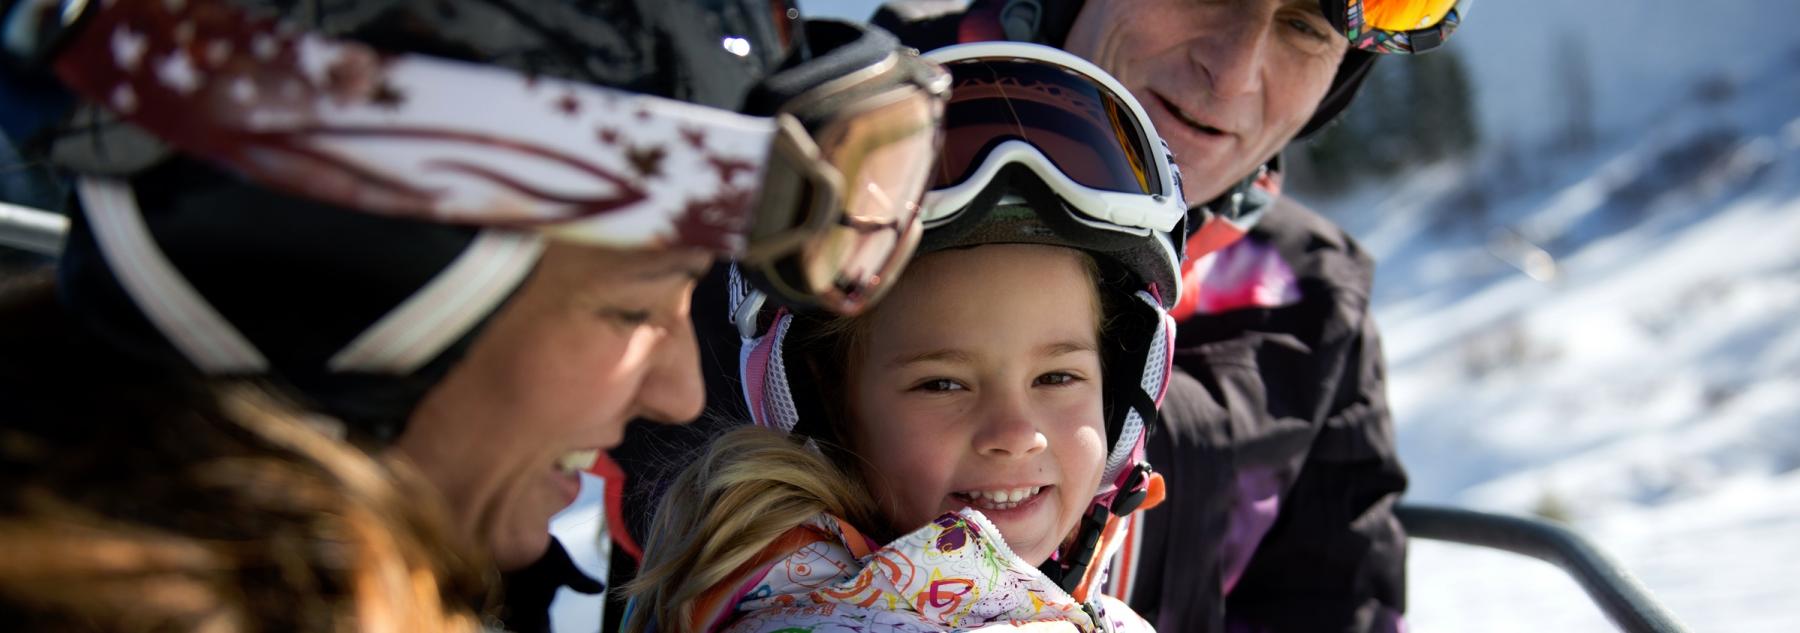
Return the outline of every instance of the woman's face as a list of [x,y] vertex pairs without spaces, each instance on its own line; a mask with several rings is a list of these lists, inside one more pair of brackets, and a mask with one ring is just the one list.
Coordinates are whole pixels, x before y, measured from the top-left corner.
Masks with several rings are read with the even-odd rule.
[[502,569],[521,568],[539,557],[548,545],[548,518],[574,500],[579,488],[578,472],[592,465],[600,451],[618,445],[628,421],[637,416],[670,423],[683,423],[699,415],[704,398],[693,331],[688,314],[690,295],[712,260],[707,254],[687,251],[629,252],[551,244],[531,276],[474,341],[466,356],[427,394],[393,449],[411,461],[442,491],[459,526],[488,549]]
[[865,461],[867,479],[896,531],[910,532],[946,512],[974,506],[993,521],[1013,551],[1034,566],[1046,560],[1072,531],[1097,490],[1106,453],[1098,346],[1098,295],[1082,255],[1073,249],[1033,245],[990,245],[931,254],[912,264],[903,280],[868,319],[863,353],[851,361],[852,445]]

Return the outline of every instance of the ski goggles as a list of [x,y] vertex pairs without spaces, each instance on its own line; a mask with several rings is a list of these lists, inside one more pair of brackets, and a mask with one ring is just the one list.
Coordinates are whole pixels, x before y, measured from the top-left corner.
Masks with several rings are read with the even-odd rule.
[[951,221],[987,190],[996,177],[1013,164],[1025,167],[1092,225],[1140,235],[1152,230],[1170,232],[1188,212],[1181,191],[1179,173],[1165,143],[1161,140],[1140,104],[1115,79],[1083,59],[1054,48],[1016,42],[983,42],[946,47],[926,54],[926,58],[944,65],[951,75],[952,94],[944,116],[945,144],[933,172],[932,190],[924,197],[926,228]]
[[859,29],[862,39],[799,65],[805,90],[771,116],[752,116],[660,97],[423,55],[388,53],[259,18],[219,0],[119,2],[28,0],[14,5],[1,30],[7,55],[29,67],[49,68],[70,90],[180,151],[208,159],[260,185],[356,209],[433,221],[535,229],[562,240],[621,249],[694,247],[742,261],[785,301],[853,313],[865,306],[908,257],[918,231],[917,203],[927,177],[921,167],[936,156],[948,76],[882,32]]
[[1354,48],[1377,53],[1409,54],[1426,52],[1440,46],[1460,24],[1473,0],[1320,0],[1321,9],[1326,17],[1350,42]]

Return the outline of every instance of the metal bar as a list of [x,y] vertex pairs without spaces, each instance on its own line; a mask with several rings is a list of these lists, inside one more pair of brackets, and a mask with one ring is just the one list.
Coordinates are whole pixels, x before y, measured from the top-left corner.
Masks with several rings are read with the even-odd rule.
[[53,257],[60,254],[69,226],[69,219],[65,216],[52,212],[0,201],[0,247],[7,247]]
[[1579,534],[1565,527],[1547,521],[1444,507],[1408,504],[1400,504],[1395,511],[1410,537],[1451,542],[1498,549],[1531,557],[1556,565],[1572,576],[1609,619],[1627,633],[1686,633],[1687,629],[1626,570]]

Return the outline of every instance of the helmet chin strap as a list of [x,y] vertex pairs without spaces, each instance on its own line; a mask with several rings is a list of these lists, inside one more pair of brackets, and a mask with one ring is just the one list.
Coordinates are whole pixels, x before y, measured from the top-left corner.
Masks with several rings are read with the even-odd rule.
[[[1160,502],[1162,495],[1162,479],[1142,457],[1144,439],[1140,435],[1132,452],[1135,462],[1118,474],[1110,489],[1096,495],[1077,525],[1073,541],[1056,555],[1039,566],[1043,573],[1079,601],[1086,601],[1089,587],[1105,566],[1103,561],[1121,518]],[[1119,411],[1135,410],[1145,417],[1146,434],[1155,420],[1157,409],[1155,400],[1142,390],[1133,388],[1120,393]]]
[[1078,524],[1074,540],[1060,555],[1040,565],[1040,570],[1078,601],[1085,602],[1089,599],[1090,589],[1098,584],[1105,566],[1103,561],[1109,554],[1123,518],[1141,509],[1148,509],[1161,503],[1164,496],[1163,478],[1154,472],[1148,462],[1139,461],[1123,475],[1121,484],[1112,492],[1096,498]]
[[[1245,177],[1235,182],[1215,198],[1190,208],[1188,213],[1187,258],[1192,261],[1221,248],[1245,234],[1255,223],[1259,213],[1267,206],[1269,193],[1257,191],[1258,183],[1280,172],[1281,155],[1277,154]],[[1199,233],[1210,231],[1216,235],[1195,241]],[[1229,230],[1220,235],[1216,225],[1230,225]]]
[[1278,163],[1279,155],[1268,163],[1260,166],[1249,175],[1234,183],[1218,196],[1204,203],[1195,206],[1190,209],[1190,218],[1199,213],[1198,222],[1191,222],[1190,226],[1201,226],[1213,218],[1235,219],[1243,214],[1245,203],[1258,180],[1271,170],[1271,165]]

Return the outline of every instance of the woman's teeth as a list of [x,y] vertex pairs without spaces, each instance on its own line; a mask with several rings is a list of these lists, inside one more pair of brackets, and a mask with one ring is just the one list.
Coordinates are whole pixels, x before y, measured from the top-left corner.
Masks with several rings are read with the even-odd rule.
[[971,505],[981,509],[996,510],[1003,510],[1015,508],[1036,495],[1042,490],[1043,486],[985,491],[968,491],[955,493],[959,496],[969,501]]
[[600,450],[596,448],[571,451],[566,453],[558,459],[556,466],[558,470],[571,473],[577,473],[589,470],[594,466],[600,456]]

